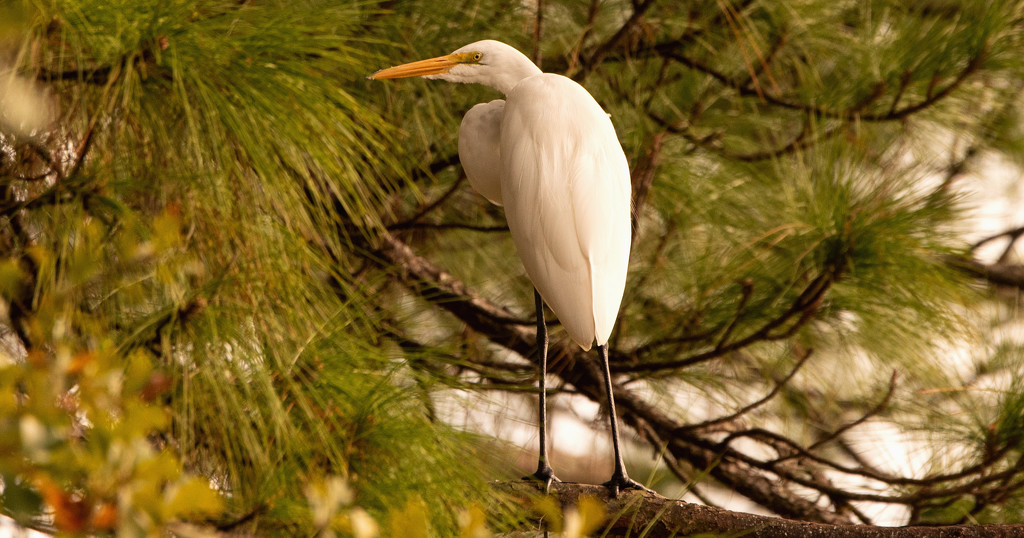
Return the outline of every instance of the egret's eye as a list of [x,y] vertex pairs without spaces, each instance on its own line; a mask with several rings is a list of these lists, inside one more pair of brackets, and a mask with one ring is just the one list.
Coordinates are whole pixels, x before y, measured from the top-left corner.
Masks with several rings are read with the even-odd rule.
[[480,61],[482,57],[482,53],[478,52],[475,52],[473,56],[473,60],[478,61]]

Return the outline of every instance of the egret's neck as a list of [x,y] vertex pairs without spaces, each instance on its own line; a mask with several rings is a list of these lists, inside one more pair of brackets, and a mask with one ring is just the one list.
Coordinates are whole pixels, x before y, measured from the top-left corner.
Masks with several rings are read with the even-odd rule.
[[542,72],[534,63],[523,57],[521,62],[515,62],[515,65],[507,66],[505,70],[500,71],[493,80],[483,83],[501,92],[507,96],[516,85],[525,78],[541,74]]

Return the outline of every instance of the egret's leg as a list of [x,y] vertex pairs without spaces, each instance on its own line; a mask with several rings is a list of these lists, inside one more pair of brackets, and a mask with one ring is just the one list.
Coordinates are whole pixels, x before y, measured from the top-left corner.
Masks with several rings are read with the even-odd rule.
[[607,349],[607,345],[599,345],[597,349],[601,359],[608,402],[608,410],[611,421],[611,427],[615,464],[615,468],[611,479],[603,484],[612,490],[612,495],[617,496],[620,489],[646,489],[642,485],[629,478],[626,472],[620,449],[620,441],[617,422]]
[[543,308],[543,302],[539,293],[535,289],[535,300],[537,323],[537,336],[538,356],[540,369],[539,384],[539,452],[538,468],[533,477],[545,484],[545,492],[549,491],[551,482],[558,480],[549,464],[547,455],[546,426],[546,378],[548,338]]

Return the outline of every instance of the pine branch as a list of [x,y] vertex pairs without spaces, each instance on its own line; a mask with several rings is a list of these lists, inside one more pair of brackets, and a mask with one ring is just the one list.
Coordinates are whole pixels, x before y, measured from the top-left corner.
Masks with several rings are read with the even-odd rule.
[[971,245],[970,251],[974,252],[984,245],[992,241],[1005,237],[1008,239],[1007,243],[997,262],[998,263],[1006,263],[1009,259],[1017,243],[1024,234],[1024,226],[1009,229],[982,239]]
[[382,233],[379,239],[380,243],[375,250],[377,259],[387,265],[396,267],[398,271],[396,275],[400,281],[424,299],[451,312],[475,331],[488,336],[491,340],[529,358],[536,343],[531,330],[523,325],[508,322],[517,318],[514,313],[483,298],[444,270],[418,255],[407,245],[390,234]]
[[[921,485],[923,489],[911,493],[890,495],[852,492],[833,485],[825,478],[808,476],[783,464],[785,459],[762,461],[729,447],[694,434],[679,435],[687,426],[666,415],[620,383],[616,383],[613,391],[624,423],[642,434],[653,433],[671,455],[697,469],[703,469],[716,480],[781,515],[804,520],[836,524],[853,523],[848,514],[828,510],[809,501],[784,484],[795,484],[816,490],[842,503],[856,500],[905,504],[912,504],[957,495],[977,493],[993,484],[1010,481],[996,487],[1002,489],[1019,489],[1023,483],[1011,479],[1018,473],[1013,469],[992,473],[992,461],[985,461],[953,473],[916,479],[893,476],[880,476],[863,469],[850,469],[816,456],[789,439],[765,430],[758,430],[756,436],[786,445],[804,458],[824,464],[836,471],[869,477],[891,485]],[[530,360],[535,346],[534,336],[528,327],[507,322],[508,311],[479,296],[460,281],[412,251],[408,246],[390,235],[381,237],[380,258],[396,265],[401,282],[429,302],[450,312],[481,334]],[[604,399],[600,372],[593,360],[574,345],[564,344],[551,351],[553,356],[563,358],[551,372],[594,402],[601,403]],[[887,395],[881,402],[852,424],[857,424],[880,411],[888,401]],[[817,296],[825,287],[818,285],[810,295]],[[940,483],[954,481],[952,485],[940,487]],[[784,478],[781,484],[775,477]]]
[[709,419],[699,423],[687,425],[677,432],[681,434],[688,431],[706,429],[710,427],[727,423],[734,421],[753,410],[765,404],[776,396],[796,374],[812,355],[813,350],[805,350],[799,355],[796,363],[782,380],[778,381],[771,391],[761,398],[751,403],[744,406],[738,410],[727,415]]
[[646,0],[634,6],[633,13],[617,31],[607,40],[595,48],[591,54],[587,55],[586,59],[583,63],[585,67],[583,72],[581,73],[580,78],[584,78],[587,74],[601,64],[604,60],[611,52],[622,44],[633,29],[642,19],[644,15],[654,5],[654,0]]
[[[684,425],[647,403],[638,394],[615,382],[614,395],[624,422],[639,432],[652,427],[663,439],[672,439],[668,449],[678,458],[699,469],[708,469],[711,476],[742,494],[777,513],[806,520],[834,523],[851,523],[849,516],[834,513],[811,502],[743,463],[721,460],[712,442],[673,436]],[[536,342],[534,332],[527,327],[506,322],[512,315],[509,311],[488,301],[430,261],[419,256],[408,246],[390,234],[380,235],[378,247],[374,248],[378,261],[398,269],[391,272],[403,285],[428,302],[451,313],[474,330],[486,336],[492,341],[507,348],[532,361]],[[562,357],[557,366],[552,364],[551,373],[577,388],[581,394],[598,403],[604,402],[602,373],[596,362],[575,345],[561,344],[551,351],[551,357]]]
[[638,160],[631,173],[631,180],[633,196],[632,209],[632,232],[634,241],[638,230],[638,223],[639,217],[647,200],[647,196],[656,175],[660,153],[664,142],[665,132],[659,132],[650,137],[649,143],[645,144],[646,150]]
[[992,264],[985,264],[976,260],[958,256],[948,256],[944,258],[947,265],[965,274],[987,281],[992,284],[996,285],[1014,287],[1024,290],[1024,265],[997,262]]
[[[686,357],[669,361],[647,362],[638,360],[653,350],[671,340],[661,340],[638,347],[629,354],[633,361],[627,364],[623,363],[612,365],[611,370],[618,373],[629,373],[673,370],[707,361],[748,346],[757,342],[778,340],[790,337],[810,320],[820,306],[826,293],[841,276],[843,271],[841,267],[827,267],[813,280],[807,286],[785,312],[766,322],[756,330],[741,338],[727,343],[722,339],[712,349]],[[797,318],[787,328],[781,328],[793,318]],[[742,315],[741,307],[736,316]]]
[[899,108],[893,108],[883,113],[863,112],[867,105],[879,98],[884,90],[882,81],[875,85],[875,91],[863,101],[846,109],[835,109],[819,105],[790,100],[772,93],[760,91],[733,78],[703,62],[679,52],[673,43],[669,50],[664,50],[662,54],[689,68],[709,76],[724,86],[733,90],[740,96],[755,98],[780,108],[801,111],[818,117],[859,121],[884,122],[901,120],[936,104],[953,93],[957,89],[972,75],[980,69],[987,57],[986,49],[971,58],[966,65],[951,82],[937,91],[931,90],[922,101]]
[[451,187],[435,200],[418,211],[412,216],[394,224],[388,225],[388,230],[393,230],[412,227],[424,216],[438,207],[448,199],[460,188],[463,181],[464,174],[458,180],[453,183]]
[[60,71],[56,71],[45,68],[37,68],[36,77],[39,81],[48,83],[69,81],[80,82],[96,85],[107,85],[114,67],[108,65],[89,69],[68,69]]
[[[1024,531],[1024,525],[973,525],[886,527],[867,525],[840,525],[809,522],[737,512],[665,498],[654,492],[631,491],[622,493],[616,498],[611,498],[605,486],[562,482],[551,484],[552,494],[564,509],[577,506],[584,497],[595,499],[604,504],[605,513],[614,516],[601,529],[610,537],[643,535],[649,538],[702,535],[740,535],[753,538],[788,538],[793,536],[816,537],[880,538],[997,537],[1020,536]],[[541,496],[535,482],[494,482],[495,489],[529,502]]]

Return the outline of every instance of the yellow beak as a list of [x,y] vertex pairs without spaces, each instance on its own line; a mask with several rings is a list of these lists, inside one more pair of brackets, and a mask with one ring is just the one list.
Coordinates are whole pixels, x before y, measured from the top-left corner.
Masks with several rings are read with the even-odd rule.
[[447,73],[452,67],[461,63],[454,53],[444,56],[422,60],[380,70],[368,76],[369,79],[390,79],[432,75]]

